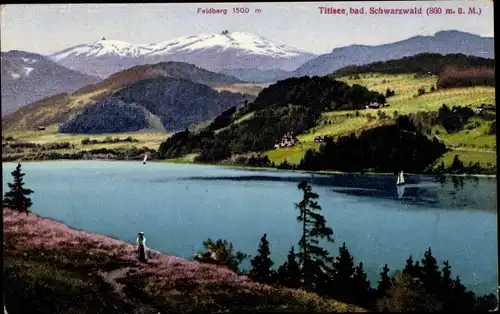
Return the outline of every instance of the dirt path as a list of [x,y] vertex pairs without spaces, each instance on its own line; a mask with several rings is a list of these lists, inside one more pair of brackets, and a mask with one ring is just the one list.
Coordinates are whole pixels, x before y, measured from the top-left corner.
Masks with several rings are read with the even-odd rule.
[[112,287],[114,293],[126,304],[133,310],[128,313],[133,314],[159,314],[158,310],[154,307],[150,305],[144,303],[140,300],[134,297],[127,295],[124,290],[125,285],[119,282],[121,279],[125,279],[129,275],[131,271],[139,269],[140,265],[135,265],[135,266],[116,269],[108,272],[98,271],[98,275],[108,284]]

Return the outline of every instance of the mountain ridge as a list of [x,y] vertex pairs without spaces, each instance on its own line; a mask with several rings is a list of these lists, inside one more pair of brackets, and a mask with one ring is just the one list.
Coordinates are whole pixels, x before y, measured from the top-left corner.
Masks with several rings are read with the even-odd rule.
[[142,80],[154,78],[169,77],[177,77],[184,78],[197,83],[212,87],[240,82],[236,78],[217,73],[211,72],[189,64],[177,62],[165,62],[156,64],[136,66],[114,74],[108,78],[97,83],[86,86],[70,94],[66,93],[59,94],[48,97],[27,105],[12,113],[2,118],[2,129],[30,129],[39,126],[62,123],[73,117],[87,106],[93,102],[102,100],[107,96],[136,83]]
[[100,79],[65,67],[50,60],[42,55],[34,53],[17,50],[12,50],[7,52],[1,52],[1,65],[2,71],[1,75],[2,83],[2,116],[9,114],[28,104],[56,94],[72,92],[86,85],[97,83]]
[[48,55],[50,59],[73,69],[77,69],[104,78],[119,70],[136,65],[166,61],[174,61],[191,63],[211,71],[244,67],[259,65],[260,69],[266,69],[273,68],[287,70],[293,70],[305,61],[317,56],[312,53],[246,32],[224,32],[217,34],[203,34],[196,36],[186,36],[151,44],[131,44],[123,41],[103,39],[91,43],[76,45]]
[[433,53],[448,54],[459,53],[486,58],[494,58],[494,38],[481,36],[466,32],[454,30],[444,30],[436,32],[433,36],[418,35],[402,40],[391,43],[370,46],[356,44],[333,49],[332,52],[321,55],[314,59],[307,61],[293,72],[293,76],[314,75],[327,75],[342,67],[367,64],[374,62],[392,60],[415,55],[421,53]]

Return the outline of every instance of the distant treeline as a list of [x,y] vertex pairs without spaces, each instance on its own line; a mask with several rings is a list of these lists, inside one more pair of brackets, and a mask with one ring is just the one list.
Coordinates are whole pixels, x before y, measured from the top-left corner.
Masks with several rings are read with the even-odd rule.
[[[351,86],[327,77],[306,77],[292,78],[277,82],[261,91],[255,101],[237,111],[236,108],[231,108],[220,115],[206,128],[196,133],[187,130],[175,134],[161,144],[158,152],[160,158],[175,158],[192,153],[199,153],[196,162],[212,162],[221,161],[235,155],[272,149],[277,141],[281,139],[286,133],[300,134],[317,125],[322,112],[326,111],[348,109],[361,109],[369,102],[374,100],[385,101],[385,96],[377,92],[370,91],[366,88],[358,85]],[[250,112],[255,112],[251,117],[238,123],[232,123],[237,119]]]
[[157,154],[155,150],[145,147],[141,148],[131,147],[133,148],[121,149],[110,149],[104,148],[80,151],[72,153],[61,153],[52,151],[48,152],[43,151],[33,152],[28,152],[2,153],[2,161],[6,162],[17,160],[21,158],[24,160],[53,160],[66,159],[70,160],[93,159],[120,160],[140,160],[144,157],[144,153],[148,153],[149,159],[157,159]]
[[91,139],[87,137],[82,140],[81,143],[82,145],[99,144],[107,144],[125,142],[138,142],[140,141],[130,136],[126,137],[128,138],[121,139],[117,137],[113,138],[111,136],[107,136],[105,139],[101,140]]
[[449,68],[440,73],[438,79],[437,83],[437,87],[442,89],[447,88],[463,87],[482,86],[495,86],[495,68],[480,67],[475,68]]
[[28,149],[47,150],[68,149],[73,147],[71,143],[67,142],[54,143],[40,144],[36,143],[15,141],[16,142],[4,142],[2,146],[4,147],[4,150],[11,150],[27,148]]
[[393,60],[376,62],[365,65],[355,66],[347,66],[336,71],[331,74],[334,77],[350,76],[368,73],[402,74],[411,73],[425,74],[429,73],[436,75],[448,68],[465,68],[484,67],[494,70],[494,59],[490,59],[462,54],[450,54],[444,55],[436,53],[422,53],[416,55],[399,59]]

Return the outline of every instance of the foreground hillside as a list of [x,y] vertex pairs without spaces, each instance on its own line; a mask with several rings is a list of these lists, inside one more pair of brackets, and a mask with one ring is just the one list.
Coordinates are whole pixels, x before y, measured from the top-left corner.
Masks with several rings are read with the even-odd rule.
[[26,105],[55,94],[65,93],[69,93],[85,86],[99,82],[100,78],[84,74],[64,67],[39,54],[13,50],[8,52],[1,52],[1,86],[2,116],[12,113]]
[[4,209],[4,291],[6,307],[9,314],[22,313],[134,313],[169,313],[251,311],[338,312],[365,312],[362,308],[319,297],[315,294],[293,289],[272,287],[251,282],[247,277],[237,275],[224,267],[200,263],[158,253],[151,252],[152,259],[146,264],[137,262],[134,245],[99,235],[73,230],[60,223],[31,214],[29,216]]
[[63,123],[72,117],[80,113],[88,106],[94,103],[105,99],[114,93],[138,83],[143,80],[154,79],[174,79],[189,81],[193,83],[214,88],[233,84],[241,81],[233,77],[208,71],[187,63],[175,62],[165,62],[156,64],[137,66],[133,67],[114,74],[97,84],[86,86],[72,93],[57,94],[28,105],[2,119],[2,130],[31,130],[37,127]]

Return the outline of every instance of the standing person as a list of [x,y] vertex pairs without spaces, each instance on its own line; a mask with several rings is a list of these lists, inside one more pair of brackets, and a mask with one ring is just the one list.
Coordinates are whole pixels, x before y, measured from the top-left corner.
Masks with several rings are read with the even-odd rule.
[[138,247],[138,251],[139,259],[141,262],[145,262],[147,261],[145,249],[146,250],[145,246],[146,240],[146,239],[143,232],[139,232],[137,240]]

